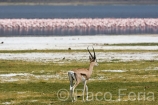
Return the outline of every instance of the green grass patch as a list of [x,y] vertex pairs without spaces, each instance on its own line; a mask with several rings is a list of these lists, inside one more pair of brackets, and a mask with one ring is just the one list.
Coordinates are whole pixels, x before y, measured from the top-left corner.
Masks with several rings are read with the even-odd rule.
[[118,44],[105,44],[103,45],[110,46],[158,46],[158,43],[122,43]]
[[[156,60],[150,60],[128,61],[124,62],[119,59],[114,59],[108,62],[107,61],[99,62],[99,66],[94,67],[93,73],[91,79],[87,83],[89,90],[92,94],[89,98],[93,100],[89,102],[82,102],[82,95],[79,91],[81,97],[78,97],[78,101],[73,104],[69,98],[64,101],[58,100],[58,91],[61,89],[66,89],[69,93],[69,83],[67,75],[67,71],[77,68],[88,68],[90,62],[84,61],[69,60],[69,62],[60,63],[56,62],[57,63],[49,62],[40,62],[17,60],[4,60],[0,59],[0,74],[21,73],[27,73],[32,74],[35,76],[45,76],[46,78],[51,75],[55,76],[59,76],[59,78],[52,77],[51,79],[44,79],[44,77],[40,78],[34,77],[25,77],[21,76],[5,77],[0,76],[0,104],[6,104],[8,103],[16,105],[46,105],[50,104],[61,105],[79,105],[83,104],[90,105],[106,105],[104,104],[113,105],[156,105],[158,102],[158,61]],[[27,50],[21,51],[10,51],[6,52],[0,51],[2,53],[23,53],[42,52],[46,53],[61,52],[85,52],[85,50]],[[146,101],[138,100],[132,101],[128,99],[128,94],[131,92],[137,95],[133,98],[138,98],[139,92],[142,92],[140,96],[141,98],[145,93]],[[147,101],[149,91],[154,93],[154,101]],[[143,52],[145,51],[123,50],[111,50],[113,52],[127,52],[132,51],[133,53],[138,52]],[[121,101],[118,101],[119,89],[124,89],[120,92],[122,92],[123,96],[121,96]],[[11,80],[15,78],[19,80],[17,81],[1,81],[9,78]],[[83,84],[80,84],[76,89],[83,89]],[[96,52],[107,52],[102,50],[96,50]],[[109,71],[116,70],[116,72],[105,72],[109,70]],[[111,93],[113,98],[108,94],[106,94],[107,92]],[[117,72],[117,70],[122,70],[125,72]],[[28,80],[22,80],[26,78]],[[111,99],[111,101],[105,101]],[[150,51],[145,50],[149,53]],[[96,99],[98,97],[99,101]],[[101,92],[98,94],[96,93]]]
[[[75,49],[67,50],[69,49],[65,50],[66,49],[60,50],[38,50],[34,49],[36,50],[0,50],[0,53],[72,53],[77,52],[75,53],[82,52],[87,52],[87,49],[79,50],[73,50]],[[132,52],[130,53],[141,52],[158,52],[158,50],[118,50],[120,49],[113,50],[109,50],[95,49],[95,52],[118,52],[127,53]],[[126,45],[116,45],[118,44],[114,45],[116,44],[112,44],[107,46],[128,46]],[[133,46],[135,45],[130,45]]]
[[19,72],[27,72],[40,73],[42,69],[45,72],[43,73],[52,72],[50,73],[55,72],[53,73],[58,72],[60,72],[62,70],[71,70],[73,68],[78,68],[82,66],[83,67],[89,66],[88,65],[87,63],[87,65],[83,62],[78,62],[77,64],[77,61],[74,61],[71,63],[60,64],[56,63],[49,62],[45,63],[41,62],[26,61],[18,60],[0,60],[0,73],[8,73],[13,72],[11,73],[16,72],[14,73]]
[[[42,63],[44,62],[38,62],[17,60],[0,60],[0,73],[8,73],[25,72],[32,73],[30,72],[36,73],[40,73],[42,69],[44,74],[49,72],[52,73],[58,73],[58,72],[71,70],[77,68],[88,68],[89,66],[89,64],[88,63],[84,61],[85,62],[79,61],[70,61],[70,63],[59,64],[57,63],[48,62]],[[116,60],[108,62],[99,62],[99,66],[95,67],[94,66],[94,71],[107,70],[121,70],[134,71],[138,71],[142,70],[143,71],[153,69],[158,66],[158,61],[154,60],[140,61],[133,61],[123,62],[116,59]],[[155,72],[157,71],[155,70],[154,70]]]
[[33,49],[35,50],[0,50],[0,53],[38,53],[36,52],[41,53],[49,53],[62,52],[74,52],[78,51],[81,52],[85,50],[39,50]]
[[[138,98],[139,97],[138,95],[139,93],[147,95],[146,96],[146,101],[145,99],[144,103],[149,103],[154,104],[158,102],[157,98],[155,97],[158,97],[158,90],[157,92],[158,83],[156,82],[138,82],[140,83],[134,82],[130,82],[126,83],[120,82],[89,82],[88,84],[89,88],[89,92],[93,93],[92,94],[88,96],[90,97],[91,95],[91,99],[94,99],[90,102],[86,102],[84,103],[88,105],[92,104],[95,105],[95,104],[99,105],[106,104],[114,105],[116,104],[127,105],[127,101],[128,103],[135,103],[134,105],[142,104],[143,102],[143,100],[136,100],[133,102],[129,99],[126,99],[130,93],[131,91],[132,93],[137,95],[134,97]],[[70,99],[68,98],[67,100],[63,101],[59,100],[58,97],[60,97],[58,93],[59,90],[62,89],[66,89],[67,91],[68,92],[69,90],[69,86],[67,82],[65,83],[43,83],[41,82],[37,83],[33,83],[29,82],[24,84],[10,83],[1,83],[0,86],[1,84],[0,92],[1,96],[5,94],[8,96],[2,97],[0,98],[1,102],[17,102],[17,104],[32,104],[35,105],[35,104],[39,105],[44,104],[42,105],[51,104],[58,104],[58,105],[62,104],[69,105],[67,104],[72,104]],[[154,94],[154,101],[147,101],[147,99],[150,95],[149,92],[153,92]],[[77,98],[78,101],[74,103],[77,104],[83,104],[82,100],[82,96]],[[84,85],[80,85],[80,86],[75,89],[82,89]],[[120,99],[123,101],[117,101],[119,97],[119,94],[122,94],[121,95]],[[111,93],[111,96],[109,97],[110,96],[106,93]],[[66,93],[67,97],[69,97],[68,95],[69,93]],[[111,98],[111,102],[106,100],[108,100]],[[33,102],[31,101],[35,100],[38,102]],[[20,96],[24,96],[22,97],[20,99]],[[19,99],[19,103],[18,102]]]

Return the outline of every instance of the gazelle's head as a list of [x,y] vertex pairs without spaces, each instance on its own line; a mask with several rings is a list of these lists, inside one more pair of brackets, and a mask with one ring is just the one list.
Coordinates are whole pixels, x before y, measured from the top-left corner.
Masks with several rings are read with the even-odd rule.
[[95,55],[92,55],[88,48],[89,47],[88,45],[87,49],[90,55],[89,57],[90,63],[93,62],[95,63],[95,66],[99,66],[98,65],[95,53],[93,46],[92,46],[94,54]]

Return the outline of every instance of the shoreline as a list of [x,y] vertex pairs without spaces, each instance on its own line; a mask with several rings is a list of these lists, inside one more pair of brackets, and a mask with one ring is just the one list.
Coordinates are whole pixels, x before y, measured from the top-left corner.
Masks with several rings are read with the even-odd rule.
[[111,50],[119,50],[123,49],[130,50],[158,50],[158,46],[154,45],[155,46],[143,46],[139,45],[133,46],[128,45],[122,46],[121,45],[115,46],[114,45],[110,46],[109,44],[120,44],[145,43],[158,43],[158,36],[156,35],[116,35],[110,36],[112,35],[106,36],[97,35],[95,36],[77,36],[51,37],[0,37],[0,42],[1,42],[0,46],[0,50],[50,50],[54,49],[55,50],[62,49],[66,49],[70,48],[74,50],[79,49],[86,49],[87,46],[93,46],[96,48],[94,49]]
[[53,2],[55,3],[51,2],[46,2],[48,3],[44,2],[36,2],[38,3],[32,2],[20,2],[22,3],[18,2],[0,2],[0,6],[15,5],[15,6],[18,5],[31,5],[29,6],[33,5],[31,6],[38,5],[43,5],[58,6],[67,6],[72,5],[76,6],[81,5],[86,5],[84,6],[93,5],[91,6],[96,5],[158,5],[158,2],[144,1],[146,2],[141,1],[143,2],[139,1],[141,2],[135,1],[136,2],[132,1],[131,2],[127,1],[122,1],[124,2],[118,1],[112,1],[98,2],[100,1],[94,2],[77,2],[73,1],[75,2]]

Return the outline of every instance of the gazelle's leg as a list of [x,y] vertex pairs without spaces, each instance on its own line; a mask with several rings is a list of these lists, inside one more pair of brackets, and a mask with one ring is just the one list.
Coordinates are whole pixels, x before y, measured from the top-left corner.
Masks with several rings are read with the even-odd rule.
[[70,97],[72,101],[73,99],[72,100],[73,87],[73,73],[74,72],[70,71],[69,70],[68,75],[70,83]]
[[78,84],[76,81],[73,87],[73,94],[72,92],[73,97],[73,101],[77,100],[76,99],[76,95],[75,97],[74,91]]
[[72,88],[70,84],[70,97],[72,101],[73,99],[72,98],[73,88],[73,86]]
[[85,101],[84,98],[85,90],[86,86],[86,82],[87,82],[85,79],[84,84],[83,95],[83,101]]
[[72,92],[73,96],[73,101],[77,100],[76,99],[76,97],[74,93],[75,88],[77,87],[79,83],[79,79],[77,74],[75,73],[72,75],[75,82],[75,83],[72,89],[73,89],[73,94]]
[[88,86],[86,84],[86,101],[88,101]]

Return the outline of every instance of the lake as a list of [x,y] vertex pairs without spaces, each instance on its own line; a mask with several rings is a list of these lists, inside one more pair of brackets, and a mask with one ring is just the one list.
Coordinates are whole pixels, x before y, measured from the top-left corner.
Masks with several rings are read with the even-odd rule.
[[39,18],[39,19],[43,18],[47,19],[48,18],[86,18],[158,18],[158,5],[105,5],[99,6],[101,5],[89,6],[80,6],[82,5],[76,6],[57,6],[39,5],[34,6],[22,5],[18,5],[12,6],[14,5],[11,5],[7,6],[0,6],[0,17],[1,19],[8,18],[25,18],[30,19],[35,18]]

